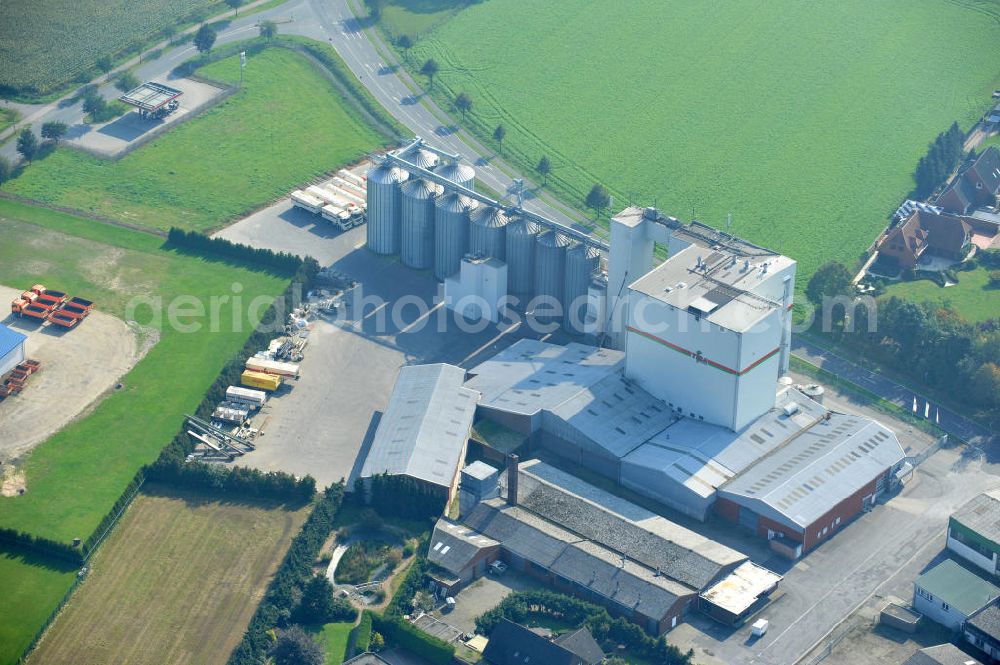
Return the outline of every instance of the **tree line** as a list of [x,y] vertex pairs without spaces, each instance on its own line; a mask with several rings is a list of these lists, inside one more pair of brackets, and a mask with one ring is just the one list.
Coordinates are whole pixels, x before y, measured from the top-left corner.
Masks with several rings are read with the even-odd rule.
[[637,625],[623,618],[613,618],[605,608],[564,594],[543,590],[536,590],[510,594],[495,607],[476,619],[476,631],[487,636],[504,618],[523,625],[534,615],[545,614],[557,617],[572,626],[586,626],[598,642],[626,645],[633,654],[658,665],[690,665],[694,651],[683,653],[676,647],[667,643],[663,636],[654,638]]
[[948,130],[939,134],[929,146],[926,155],[920,159],[914,173],[914,178],[916,186],[914,191],[917,198],[924,199],[931,195],[946,179],[958,164],[964,152],[964,135],[955,121]]
[[189,250],[202,255],[223,258],[233,260],[248,268],[256,270],[273,270],[288,276],[294,275],[303,265],[303,260],[293,254],[286,252],[275,252],[269,249],[252,247],[247,245],[235,243],[220,237],[210,237],[196,231],[188,231],[174,227],[168,231],[166,247]]

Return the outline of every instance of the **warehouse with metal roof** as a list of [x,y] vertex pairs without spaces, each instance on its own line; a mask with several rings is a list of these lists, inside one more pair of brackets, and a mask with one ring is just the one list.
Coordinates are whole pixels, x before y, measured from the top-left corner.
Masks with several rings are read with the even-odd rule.
[[830,413],[786,444],[758,461],[719,489],[716,510],[758,533],[767,533],[773,539],[776,533],[796,541],[805,552],[836,531],[855,515],[874,505],[875,498],[887,489],[893,473],[903,462],[905,454],[894,434],[877,422],[863,417],[836,413]]
[[385,412],[381,418],[359,477],[365,479],[382,474],[407,476],[440,490],[450,499],[463,461],[479,395],[476,391],[463,386],[466,376],[464,369],[448,364],[407,366],[401,369]]

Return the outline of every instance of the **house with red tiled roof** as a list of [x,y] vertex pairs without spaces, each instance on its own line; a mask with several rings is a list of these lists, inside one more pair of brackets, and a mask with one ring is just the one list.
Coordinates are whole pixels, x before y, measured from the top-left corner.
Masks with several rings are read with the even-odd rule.
[[951,185],[940,195],[935,203],[946,211],[954,214],[965,215],[980,207],[987,206],[992,207],[997,205],[997,200],[1000,195],[1000,150],[991,145],[980,154],[970,166],[957,176]]
[[962,260],[967,256],[972,234],[972,230],[969,224],[961,218],[950,214],[939,214],[924,210],[915,210],[904,222],[888,231],[878,245],[879,255],[895,259],[901,269],[914,269],[925,254],[953,260],[957,262]]

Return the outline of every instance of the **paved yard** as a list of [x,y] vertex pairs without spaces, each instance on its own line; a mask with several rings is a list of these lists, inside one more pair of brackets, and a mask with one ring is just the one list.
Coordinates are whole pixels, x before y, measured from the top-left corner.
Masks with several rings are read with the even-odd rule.
[[[319,217],[279,202],[225,229],[217,235],[237,242],[315,257],[323,266],[331,266],[359,282],[344,311],[329,321],[319,321],[313,325],[298,381],[290,382],[291,390],[272,399],[263,415],[264,436],[260,437],[258,450],[240,459],[239,463],[267,470],[281,470],[298,474],[311,473],[321,486],[350,476],[362,446],[385,406],[399,370],[403,365],[442,362],[470,367],[524,336],[540,337],[521,326],[511,330],[490,326],[480,332],[464,332],[451,312],[438,304],[438,283],[425,273],[412,270],[390,258],[376,256],[365,248],[365,226],[341,233]],[[427,312],[413,302],[427,303]],[[565,339],[558,332],[553,339]]]
[[538,582],[513,570],[509,570],[501,576],[486,576],[478,579],[455,595],[456,607],[446,614],[435,611],[435,615],[466,633],[475,633],[475,619],[479,616],[497,605],[510,594],[519,591],[541,588]]
[[[141,353],[136,334],[122,321],[108,314],[95,310],[80,324],[68,331],[45,322],[40,325],[33,319],[8,315],[1,323],[28,336],[25,345],[26,357],[42,361],[41,371],[30,377],[23,392],[0,402],[0,461],[7,460],[24,453],[63,427],[109,390],[138,360]],[[0,302],[9,303],[24,290],[0,286]]]

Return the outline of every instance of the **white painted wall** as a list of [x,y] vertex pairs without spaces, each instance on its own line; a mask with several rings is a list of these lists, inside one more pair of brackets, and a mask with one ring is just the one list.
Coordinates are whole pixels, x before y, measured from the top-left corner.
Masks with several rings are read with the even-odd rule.
[[996,574],[997,570],[997,557],[995,553],[992,558],[987,558],[977,551],[954,539],[951,535],[951,530],[949,529],[946,542],[946,547],[964,559],[982,569],[991,575]]
[[0,375],[6,373],[25,360],[24,344],[22,342],[4,356],[0,358]]

